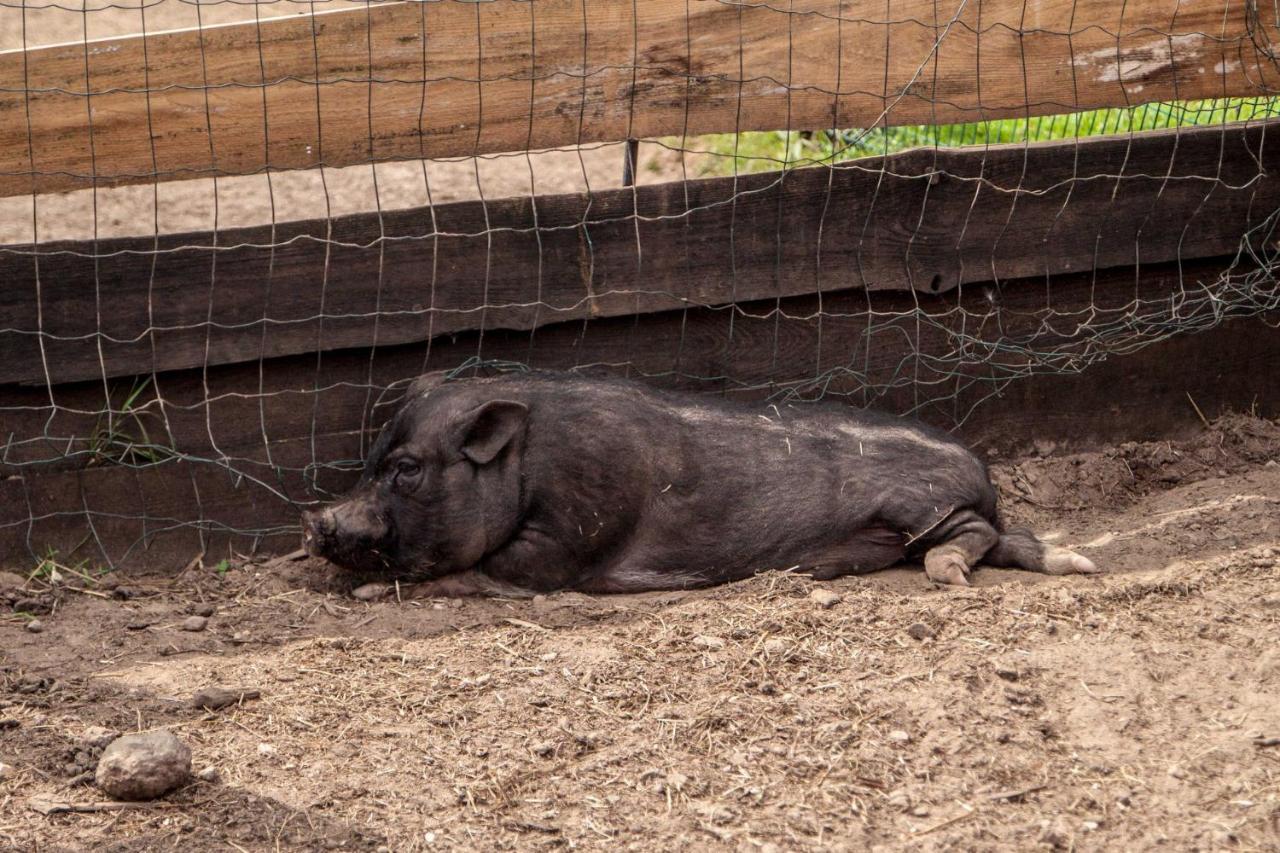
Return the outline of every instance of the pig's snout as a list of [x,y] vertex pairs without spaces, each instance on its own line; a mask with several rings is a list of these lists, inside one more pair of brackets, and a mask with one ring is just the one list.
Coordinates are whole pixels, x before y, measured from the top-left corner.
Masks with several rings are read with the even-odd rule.
[[337,527],[331,507],[316,511],[305,511],[302,516],[303,547],[311,556],[324,556],[327,543],[332,537]]
[[360,560],[379,552],[388,537],[389,527],[367,501],[348,501],[314,511],[304,512],[302,517],[303,545],[309,554],[327,558],[338,563],[347,563]]

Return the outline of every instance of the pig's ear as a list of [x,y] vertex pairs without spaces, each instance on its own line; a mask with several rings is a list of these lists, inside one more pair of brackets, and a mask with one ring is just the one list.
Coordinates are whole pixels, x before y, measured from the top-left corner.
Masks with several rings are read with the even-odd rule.
[[525,427],[528,414],[528,407],[516,401],[495,400],[486,403],[465,414],[458,420],[454,433],[460,452],[476,465],[483,465],[492,461]]

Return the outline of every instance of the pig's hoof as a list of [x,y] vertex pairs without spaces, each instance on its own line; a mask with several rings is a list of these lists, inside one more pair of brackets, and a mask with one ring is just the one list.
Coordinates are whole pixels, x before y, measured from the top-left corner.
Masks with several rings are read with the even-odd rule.
[[965,560],[962,552],[958,549],[945,547],[931,549],[925,556],[925,572],[928,578],[936,583],[960,586],[968,586],[969,567]]
[[1094,574],[1102,572],[1092,561],[1081,555],[1061,547],[1051,546],[1046,549],[1044,556],[1044,571],[1049,574],[1058,575],[1081,574]]

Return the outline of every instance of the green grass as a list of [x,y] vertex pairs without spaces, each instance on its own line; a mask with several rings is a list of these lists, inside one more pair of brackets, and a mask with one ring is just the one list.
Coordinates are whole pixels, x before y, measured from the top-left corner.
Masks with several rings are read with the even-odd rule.
[[154,443],[146,427],[145,418],[152,413],[145,412],[145,405],[139,406],[139,400],[152,381],[148,378],[140,382],[135,383],[115,413],[109,416],[106,412],[100,415],[88,442],[89,466],[101,464],[116,464],[137,466],[157,463],[174,455],[172,448]]
[[34,569],[28,573],[27,580],[40,580],[51,584],[56,583],[59,576],[64,582],[67,575],[75,575],[92,585],[96,585],[99,578],[108,573],[108,569],[92,566],[88,559],[82,559],[74,563],[61,556],[54,547],[48,547],[44,555],[37,560]]
[[706,135],[687,140],[683,148],[700,153],[698,171],[704,175],[740,174],[846,161],[924,147],[955,147],[1065,140],[1182,127],[1200,127],[1280,116],[1280,97],[1263,97],[1148,104],[1127,109],[1106,109],[1058,115],[945,125],[927,125],[841,130],[754,132]]

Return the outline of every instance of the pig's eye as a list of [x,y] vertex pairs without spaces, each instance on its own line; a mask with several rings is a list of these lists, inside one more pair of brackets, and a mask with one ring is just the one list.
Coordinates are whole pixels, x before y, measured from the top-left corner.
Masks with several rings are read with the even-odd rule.
[[419,463],[410,459],[401,459],[395,465],[395,472],[397,476],[412,477],[420,473],[421,467]]

